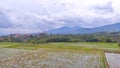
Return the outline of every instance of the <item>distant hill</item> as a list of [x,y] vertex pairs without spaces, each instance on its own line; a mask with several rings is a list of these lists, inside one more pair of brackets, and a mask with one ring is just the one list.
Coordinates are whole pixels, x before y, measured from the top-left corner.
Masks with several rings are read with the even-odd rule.
[[115,23],[117,24],[113,24],[100,27],[92,28],[86,28],[75,26],[77,27],[62,27],[60,28],[47,31],[47,33],[56,34],[86,34],[100,32],[119,32],[120,30],[120,23]]

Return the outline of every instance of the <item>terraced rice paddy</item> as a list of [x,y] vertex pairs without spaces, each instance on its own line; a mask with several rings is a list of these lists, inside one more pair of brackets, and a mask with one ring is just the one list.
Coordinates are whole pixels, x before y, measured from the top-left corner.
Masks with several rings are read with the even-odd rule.
[[120,54],[110,53],[105,53],[106,58],[109,66],[111,68],[120,68]]
[[101,58],[99,54],[93,52],[93,53],[76,52],[72,52],[66,51],[65,52],[59,51],[49,51],[49,52],[44,49],[35,50],[33,51],[29,50],[15,49],[5,48],[1,48],[0,51],[0,68],[101,68],[103,66],[101,62]]

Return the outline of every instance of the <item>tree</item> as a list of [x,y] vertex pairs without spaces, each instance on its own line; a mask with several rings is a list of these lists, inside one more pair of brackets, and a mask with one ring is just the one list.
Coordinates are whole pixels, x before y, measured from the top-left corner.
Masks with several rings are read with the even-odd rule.
[[112,40],[110,39],[106,39],[106,42],[112,42]]

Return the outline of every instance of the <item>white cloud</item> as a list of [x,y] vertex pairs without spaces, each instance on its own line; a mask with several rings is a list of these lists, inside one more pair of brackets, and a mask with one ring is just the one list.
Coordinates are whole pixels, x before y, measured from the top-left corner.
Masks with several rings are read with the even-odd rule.
[[[51,29],[58,28],[64,26],[73,26],[90,27],[96,27],[105,25],[119,22],[120,20],[120,16],[119,18],[120,12],[120,1],[118,0],[1,0],[0,3],[0,11],[2,11],[5,15],[8,20],[12,25],[12,27],[8,28],[6,28],[6,30],[10,30],[12,33],[12,29],[14,29],[13,32],[17,32],[15,31],[19,30],[19,32],[31,32],[32,30],[37,32],[38,31],[45,31]],[[3,24],[0,24],[1,25]],[[23,30],[24,29],[26,30]]]

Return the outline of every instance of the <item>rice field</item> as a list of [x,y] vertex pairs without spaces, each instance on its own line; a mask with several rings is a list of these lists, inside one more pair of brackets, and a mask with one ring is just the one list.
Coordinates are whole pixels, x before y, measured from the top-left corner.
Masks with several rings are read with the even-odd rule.
[[53,51],[55,50],[50,51],[50,50],[48,51],[47,49],[31,50],[16,49],[10,48],[1,48],[0,51],[0,68],[102,68],[103,66],[102,61],[101,63],[101,58],[100,54],[98,54],[95,52],[88,52],[90,53],[82,52],[62,51]]
[[10,43],[2,42],[4,43],[0,43],[0,68],[110,68],[120,68],[120,59],[119,54],[109,53],[105,53],[104,55],[104,52],[120,52],[120,50],[116,43],[115,44],[113,43],[88,43],[83,42],[69,43],[56,43],[40,44],[36,44],[22,43],[24,44],[18,43]]
[[120,54],[112,53],[105,53],[106,58],[109,66],[109,68],[120,68]]

